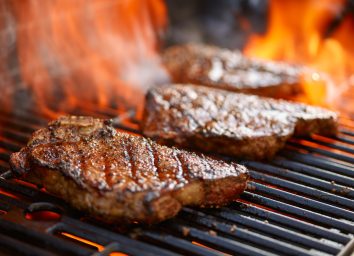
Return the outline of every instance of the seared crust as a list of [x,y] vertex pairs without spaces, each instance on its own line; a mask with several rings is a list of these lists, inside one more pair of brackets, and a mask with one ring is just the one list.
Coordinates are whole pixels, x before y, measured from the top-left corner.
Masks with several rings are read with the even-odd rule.
[[222,205],[237,197],[245,188],[248,177],[246,168],[234,163],[230,164],[192,153],[159,145],[145,138],[117,131],[107,123],[101,120],[88,117],[65,117],[49,124],[48,128],[42,129],[34,133],[28,145],[19,152],[11,155],[10,163],[13,171],[26,176],[29,180],[43,185],[47,191],[61,197],[76,208],[87,211],[91,214],[110,222],[125,220],[152,223],[161,221],[172,217],[177,214],[183,205],[213,206]]
[[193,44],[173,46],[164,51],[162,58],[164,65],[170,74],[174,83],[191,83],[233,91],[277,98],[290,98],[302,92],[300,81],[305,69],[298,66],[287,64],[282,62],[266,61],[248,58],[238,51],[233,51],[212,46]]
[[203,151],[216,152],[241,158],[254,159],[270,159],[277,151],[282,148],[287,139],[294,134],[298,136],[306,136],[312,133],[318,133],[328,135],[334,135],[337,130],[337,116],[334,112],[320,108],[282,100],[277,100],[250,95],[228,92],[223,90],[191,85],[181,85],[177,84],[150,90],[147,94],[142,128],[145,135],[165,144],[175,144],[183,147],[196,148]]

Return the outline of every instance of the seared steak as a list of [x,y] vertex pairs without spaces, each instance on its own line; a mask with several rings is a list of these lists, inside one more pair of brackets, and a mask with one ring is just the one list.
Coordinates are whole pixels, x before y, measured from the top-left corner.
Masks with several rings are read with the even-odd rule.
[[101,120],[88,117],[77,117],[73,116],[61,118],[49,124],[47,128],[39,130],[34,133],[27,146],[19,152],[12,154],[10,162],[12,170],[18,174],[23,175],[30,181],[43,185],[47,191],[59,196],[78,209],[87,211],[91,214],[109,222],[125,220],[149,223],[158,222],[172,217],[177,214],[183,205],[191,205],[207,207],[222,205],[236,198],[245,188],[248,177],[246,167],[233,163],[229,164],[223,161],[215,160],[205,156],[159,145],[148,139],[123,132],[118,132],[109,124]]
[[288,98],[294,96],[302,91],[300,81],[304,70],[298,66],[290,65],[282,62],[266,61],[248,58],[238,51],[233,51],[205,45],[196,45],[190,44],[188,45],[174,46],[167,49],[163,54],[162,60],[164,64],[171,76],[173,82],[178,83],[190,83],[203,85],[233,91],[279,98]]
[[273,157],[276,152],[281,149],[288,138],[293,135],[298,136],[306,136],[312,133],[317,133],[325,135],[335,135],[337,128],[337,116],[334,112],[321,108],[282,100],[278,100],[251,95],[230,92],[223,90],[185,84],[183,85],[172,85],[150,90],[147,95],[142,125],[143,133],[161,143],[178,145],[183,147],[194,148],[209,152],[216,152],[241,158],[254,159],[264,159]]

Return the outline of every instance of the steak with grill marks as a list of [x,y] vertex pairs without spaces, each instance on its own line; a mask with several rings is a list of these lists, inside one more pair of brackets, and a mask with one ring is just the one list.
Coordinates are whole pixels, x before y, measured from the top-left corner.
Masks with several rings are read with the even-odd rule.
[[305,71],[303,67],[287,64],[282,62],[268,61],[249,58],[239,52],[206,45],[189,44],[185,45],[173,46],[164,51],[162,57],[163,63],[167,70],[170,74],[173,82],[178,83],[189,83],[233,91],[278,98],[290,98],[302,92],[302,88],[300,83]]
[[314,132],[324,135],[335,135],[337,130],[337,113],[321,108],[283,100],[278,100],[205,87],[182,84],[151,89],[147,94],[142,127],[143,133],[161,143],[178,145],[183,147],[194,148],[204,151],[213,152],[249,159],[268,159],[273,157],[278,150],[282,148],[287,140],[292,136],[307,136]]
[[117,131],[105,121],[88,117],[78,117],[73,116],[60,118],[56,121],[49,123],[48,127],[37,131],[33,134],[27,146],[20,151],[11,155],[10,163],[12,171],[32,182],[43,185],[47,191],[62,198],[78,209],[87,211],[91,214],[106,221],[111,222],[124,220],[151,223],[158,222],[172,217],[177,214],[183,205],[191,205],[207,207],[223,205],[234,199],[245,189],[248,176],[246,168],[235,163],[229,163],[177,149],[159,145],[146,138]]

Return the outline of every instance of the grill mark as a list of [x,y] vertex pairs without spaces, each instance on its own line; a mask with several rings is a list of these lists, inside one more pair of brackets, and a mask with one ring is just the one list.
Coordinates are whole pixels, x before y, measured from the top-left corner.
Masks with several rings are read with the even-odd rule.
[[182,163],[178,156],[178,152],[174,151],[173,154],[173,155],[176,160],[178,171],[177,175],[176,173],[176,179],[177,177],[178,181],[181,181],[185,182],[186,180],[184,176],[184,172]]
[[[94,175],[98,175],[98,177],[97,181],[92,184],[96,187],[97,187],[100,192],[111,189],[111,188],[107,180],[106,167],[106,163],[107,159],[106,158],[103,154],[99,154],[96,150],[97,149],[92,149],[92,146],[90,142],[85,140],[82,140],[81,142],[76,144],[75,143],[71,144],[75,146],[75,152],[80,152],[80,164],[81,170],[80,181],[81,179],[83,183],[86,175],[87,180],[89,176],[92,175],[92,171],[97,172],[99,173]],[[100,159],[98,163],[100,164],[104,164],[104,176],[100,176],[101,170],[95,168],[92,164],[92,159],[96,159],[95,158],[99,159],[104,158],[103,163],[101,163]],[[79,146],[82,142],[83,145],[84,150],[79,150]],[[86,149],[89,148],[88,152],[84,149]]]
[[84,173],[86,169],[87,171],[87,164],[85,160],[86,158],[84,153],[80,150],[77,149],[79,149],[78,145],[73,144],[75,148],[76,151],[79,152],[79,169],[82,170],[81,173],[80,178],[82,178],[83,171]]
[[123,139],[122,138],[122,142],[124,155],[128,161],[130,165],[130,169],[131,175],[130,175],[133,181],[134,180],[136,183],[137,176],[137,172],[135,164],[132,158],[133,152],[132,154],[132,149],[131,142],[129,145],[130,139],[127,141]]
[[160,169],[158,163],[158,155],[156,151],[152,145],[150,140],[146,140],[147,150],[149,153],[149,154],[151,157],[153,165],[154,172],[155,176],[157,176],[159,180],[162,180],[163,178],[163,174]]
[[103,156],[105,160],[104,161],[104,168],[105,180],[108,187],[109,188],[113,187],[112,186],[113,173],[112,173],[110,164],[110,160],[104,155]]
[[182,175],[184,179],[188,181],[190,177],[189,171],[189,167],[188,169],[187,167],[184,163],[184,162],[181,157],[179,152],[177,152],[176,155],[176,157],[178,161],[181,165],[182,171]]
[[204,157],[200,158],[203,164],[206,168],[203,172],[205,173],[206,171],[209,177],[211,174],[212,172],[213,174],[213,169],[211,165],[207,159],[203,156]]
[[[79,155],[79,164],[78,168],[71,170],[72,171],[68,170],[68,171],[76,183],[83,187],[85,186],[84,183],[85,176],[87,175],[87,164],[85,160],[86,159],[85,154],[83,154],[82,150],[79,150],[79,145],[77,144],[72,143],[72,144],[74,148],[75,152],[80,152]],[[67,146],[63,146],[65,143],[60,143],[64,148],[67,148]],[[71,143],[66,143],[66,144],[70,144]],[[64,171],[63,174],[65,175]]]

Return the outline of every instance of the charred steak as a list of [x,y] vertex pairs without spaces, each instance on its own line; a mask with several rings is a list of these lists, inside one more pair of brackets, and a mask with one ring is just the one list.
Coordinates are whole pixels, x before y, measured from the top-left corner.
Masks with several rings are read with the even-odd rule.
[[24,175],[30,181],[43,185],[47,191],[61,197],[77,209],[84,210],[95,216],[110,222],[125,220],[152,223],[161,221],[172,217],[177,214],[183,205],[192,205],[205,207],[222,205],[232,200],[245,190],[248,174],[246,167],[233,163],[229,164],[225,162],[177,149],[159,145],[148,139],[123,132],[118,132],[109,124],[102,120],[86,117],[62,117],[56,121],[49,123],[48,127],[37,131],[33,134],[27,146],[20,151],[11,155],[10,163],[13,171],[20,175]]
[[282,62],[266,61],[248,58],[239,52],[206,45],[189,44],[187,45],[174,46],[167,49],[163,54],[162,60],[164,65],[171,76],[173,82],[178,83],[187,83],[198,84],[233,91],[279,98],[288,98],[294,96],[302,91],[300,82],[304,69],[297,66],[287,64]]
[[273,157],[276,152],[281,149],[288,138],[293,135],[298,136],[306,136],[312,133],[317,133],[325,135],[335,135],[337,128],[337,116],[334,112],[321,108],[282,100],[278,100],[251,95],[230,92],[223,90],[191,85],[177,85],[151,89],[147,94],[142,127],[143,133],[161,143],[178,145],[183,147],[194,148],[209,152],[216,152],[241,158],[254,159],[265,159]]

